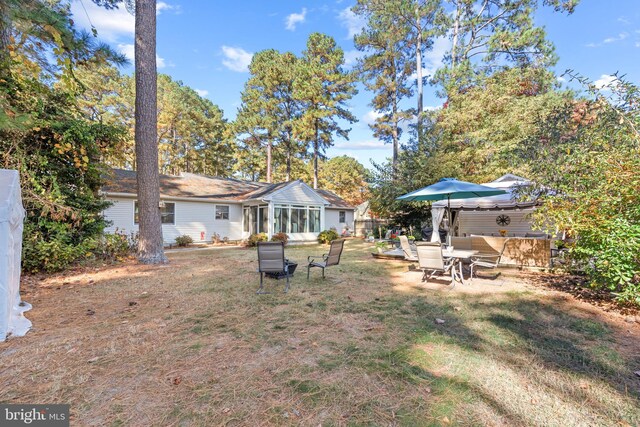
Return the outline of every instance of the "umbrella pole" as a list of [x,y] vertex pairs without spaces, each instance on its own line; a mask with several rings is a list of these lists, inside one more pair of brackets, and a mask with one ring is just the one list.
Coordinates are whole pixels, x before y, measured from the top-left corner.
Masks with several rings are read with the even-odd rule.
[[448,217],[449,221],[448,222],[447,245],[451,247],[451,238],[452,220],[451,216],[450,199],[450,195],[449,193],[447,197],[448,203]]

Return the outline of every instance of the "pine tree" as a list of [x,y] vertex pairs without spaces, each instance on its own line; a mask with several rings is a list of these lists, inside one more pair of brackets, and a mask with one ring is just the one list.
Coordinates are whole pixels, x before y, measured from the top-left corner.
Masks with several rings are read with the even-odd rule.
[[293,132],[296,137],[312,145],[312,151],[314,170],[313,186],[318,189],[318,161],[326,149],[332,145],[334,134],[347,140],[350,129],[342,128],[337,120],[342,120],[352,123],[357,121],[356,117],[348,110],[346,102],[357,93],[355,86],[355,74],[343,71],[344,55],[342,49],[337,46],[334,39],[329,36],[318,33],[312,33],[308,39],[307,48],[303,53],[303,57],[299,64],[297,77],[294,83],[294,98],[302,104],[302,113],[299,119],[295,122]]

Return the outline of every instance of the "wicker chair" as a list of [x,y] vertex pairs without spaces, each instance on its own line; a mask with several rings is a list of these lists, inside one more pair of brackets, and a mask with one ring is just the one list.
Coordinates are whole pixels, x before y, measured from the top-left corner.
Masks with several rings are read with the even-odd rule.
[[311,267],[317,267],[322,269],[322,277],[325,278],[325,268],[339,264],[344,245],[344,239],[339,239],[331,242],[330,250],[328,254],[324,254],[320,256],[308,256],[307,276],[307,280],[309,280],[310,272]]

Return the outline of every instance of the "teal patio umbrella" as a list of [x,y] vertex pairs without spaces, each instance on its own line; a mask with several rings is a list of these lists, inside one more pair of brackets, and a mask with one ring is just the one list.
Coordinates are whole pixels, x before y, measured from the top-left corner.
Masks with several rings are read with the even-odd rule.
[[[490,187],[458,180],[454,178],[443,178],[434,184],[406,194],[397,198],[397,200],[410,201],[432,201],[447,200],[449,224],[448,240],[450,245],[451,231],[451,218],[450,199],[462,199],[480,197],[493,196],[507,193],[506,191]],[[437,229],[433,231],[437,233]]]

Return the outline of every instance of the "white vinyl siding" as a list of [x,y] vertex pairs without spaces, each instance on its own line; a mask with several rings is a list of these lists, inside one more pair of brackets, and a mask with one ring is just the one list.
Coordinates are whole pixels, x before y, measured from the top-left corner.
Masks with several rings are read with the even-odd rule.
[[[352,233],[354,229],[354,210],[341,209],[325,208],[325,229],[335,228],[335,229],[340,235],[347,226]],[[344,222],[340,222],[340,212],[345,212],[344,218]]]
[[[227,237],[231,240],[242,240],[242,210],[241,205],[224,205],[229,207],[229,220],[215,220],[215,204],[207,202],[166,201],[165,202],[175,203],[175,224],[162,224],[164,244],[175,244],[175,238],[182,235],[190,235],[195,242],[210,242],[214,232],[222,238]],[[113,223],[104,232],[113,233],[117,230],[128,234],[138,232],[138,225],[134,223],[134,199],[120,198],[108,198],[113,204],[104,211],[105,218]]]
[[[499,236],[499,230],[507,230],[507,236],[523,236],[527,233],[532,231],[531,226],[531,222],[528,216],[532,213],[534,209],[530,209],[496,210],[460,211],[458,215],[458,235],[463,236],[473,234],[493,236]],[[496,223],[496,218],[500,215],[508,215],[510,219],[509,225],[501,226]]]

